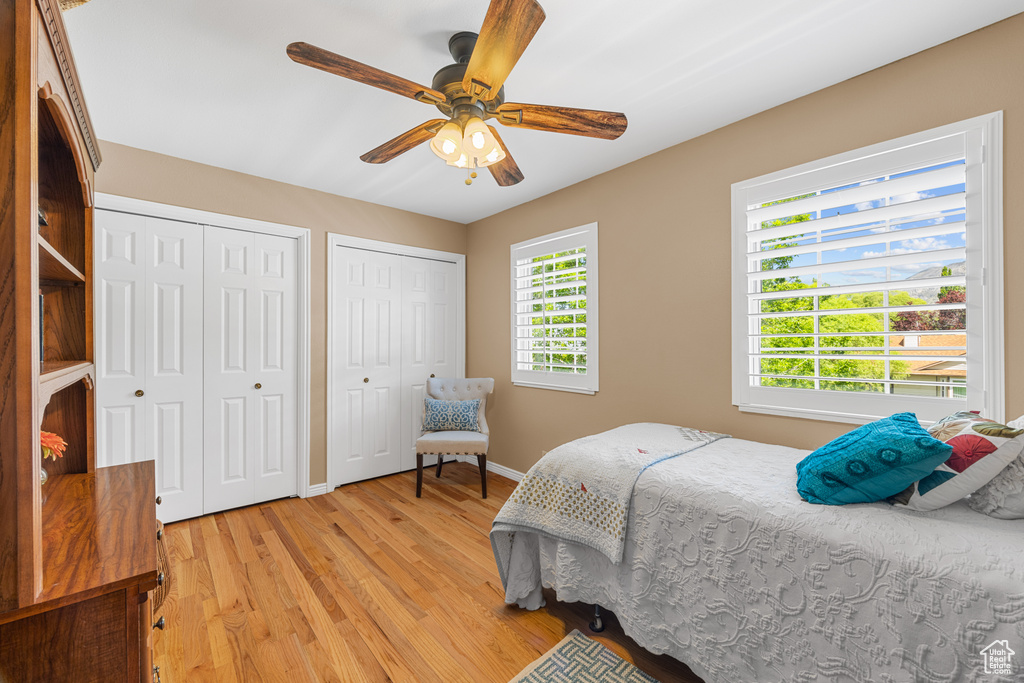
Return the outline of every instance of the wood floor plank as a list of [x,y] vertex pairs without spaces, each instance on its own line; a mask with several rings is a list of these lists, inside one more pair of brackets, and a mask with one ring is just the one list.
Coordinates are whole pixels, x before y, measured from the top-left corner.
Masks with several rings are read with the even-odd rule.
[[154,637],[154,657],[167,681],[197,683],[505,683],[575,628],[591,636],[664,683],[701,683],[684,665],[668,657],[649,654],[624,635],[614,616],[609,613],[603,634],[589,633],[590,605],[558,603],[552,591],[544,591],[548,606],[530,613],[505,604],[488,536],[492,519],[514,489],[515,482],[491,473],[488,480],[489,497],[482,500],[476,464],[446,463],[441,478],[425,476],[422,498],[415,498],[415,471],[349,485],[317,498],[280,500],[168,525],[165,530],[174,581],[162,609],[167,626]]

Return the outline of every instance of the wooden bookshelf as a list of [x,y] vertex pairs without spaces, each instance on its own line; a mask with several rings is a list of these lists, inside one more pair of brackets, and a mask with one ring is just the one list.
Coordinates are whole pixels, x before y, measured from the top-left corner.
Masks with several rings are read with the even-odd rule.
[[[84,681],[136,683],[153,679],[147,663],[150,632],[148,594],[157,584],[154,466],[151,461],[96,470],[94,448],[94,378],[92,307],[93,178],[100,159],[57,0],[11,0],[0,3],[0,80],[14,86],[0,90],[0,681],[37,682]],[[58,433],[68,444],[64,457],[42,463],[39,430]],[[40,466],[51,476],[45,485],[40,484]]]

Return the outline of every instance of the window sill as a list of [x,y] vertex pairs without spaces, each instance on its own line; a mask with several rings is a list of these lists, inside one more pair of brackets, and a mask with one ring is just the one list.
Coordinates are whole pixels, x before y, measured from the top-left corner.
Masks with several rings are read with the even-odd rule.
[[[870,415],[823,410],[747,404],[736,406],[741,412],[771,415],[861,425],[876,421],[890,415]],[[922,425],[927,426],[934,422],[918,418]],[[954,412],[959,408],[951,406],[950,413]]]
[[561,391],[589,395],[595,395],[598,390],[576,387],[572,387],[549,384],[545,384],[517,381],[512,381],[513,385],[522,387],[542,389]]

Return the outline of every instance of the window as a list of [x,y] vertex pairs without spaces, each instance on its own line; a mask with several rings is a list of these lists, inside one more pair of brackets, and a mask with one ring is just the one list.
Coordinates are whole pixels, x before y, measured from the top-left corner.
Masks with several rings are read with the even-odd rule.
[[598,388],[598,225],[594,223],[511,245],[512,341],[512,382],[517,385],[594,394]]
[[914,412],[928,423],[957,410],[978,410],[995,420],[1003,417],[1001,113],[996,113],[789,169],[733,185],[733,401],[741,410],[862,423],[900,411]]

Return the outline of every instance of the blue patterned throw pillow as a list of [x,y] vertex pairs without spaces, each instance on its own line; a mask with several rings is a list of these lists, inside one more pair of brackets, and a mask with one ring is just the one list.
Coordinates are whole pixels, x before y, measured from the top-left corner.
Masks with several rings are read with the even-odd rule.
[[906,489],[909,485],[926,477],[950,456],[952,447],[933,437],[922,427],[913,413],[899,413],[855,429],[812,452],[796,466],[798,477],[797,488],[802,498],[812,503],[835,505],[881,501]]
[[478,414],[480,399],[461,401],[452,401],[440,400],[427,397],[425,401],[425,408],[423,426],[424,431],[479,431]]

